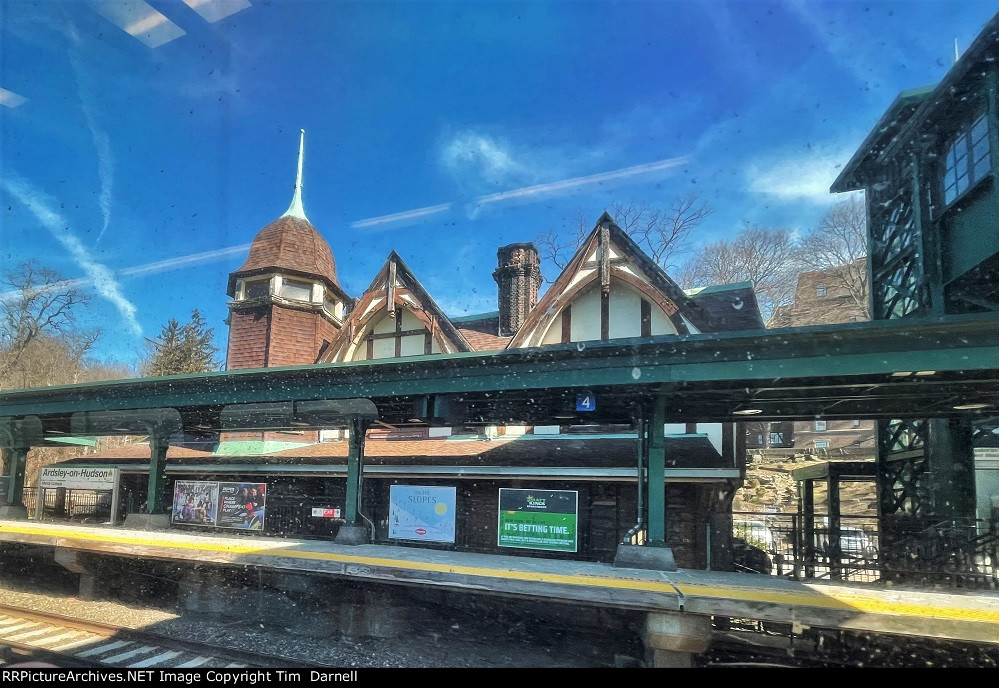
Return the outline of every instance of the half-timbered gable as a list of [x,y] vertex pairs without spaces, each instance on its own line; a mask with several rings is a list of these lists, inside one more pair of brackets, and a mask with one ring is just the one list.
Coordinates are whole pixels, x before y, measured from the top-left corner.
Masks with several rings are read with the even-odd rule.
[[544,295],[510,343],[509,349],[561,343],[659,335],[695,333],[712,330],[709,314],[684,292],[614,221],[606,212],[563,271]]
[[434,301],[399,256],[393,251],[371,284],[357,301],[341,332],[321,358],[321,362],[339,362],[469,351],[473,348]]

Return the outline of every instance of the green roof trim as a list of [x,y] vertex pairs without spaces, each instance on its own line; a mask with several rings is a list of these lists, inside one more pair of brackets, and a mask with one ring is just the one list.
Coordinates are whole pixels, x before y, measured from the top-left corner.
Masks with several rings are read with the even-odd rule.
[[904,127],[912,113],[907,116],[905,122],[898,122],[897,118],[904,109],[911,107],[913,112],[936,88],[937,83],[916,88],[901,91],[896,97],[834,181],[830,188],[831,194],[857,190],[862,186],[854,176],[876,143],[889,134],[893,136]]
[[482,313],[453,317],[448,316],[452,323],[466,322],[473,321],[490,319],[499,317],[499,310]]
[[752,289],[752,282],[748,281],[742,281],[742,282],[714,285],[703,287],[697,287],[684,290],[686,295],[692,297],[700,295],[745,289]]
[[231,440],[221,442],[213,453],[218,456],[238,456],[268,454],[286,450],[311,446],[314,443],[294,442],[286,442],[270,440]]
[[67,436],[59,437],[47,436],[45,439],[48,444],[64,444],[69,445],[94,447],[96,444],[96,439],[90,438]]

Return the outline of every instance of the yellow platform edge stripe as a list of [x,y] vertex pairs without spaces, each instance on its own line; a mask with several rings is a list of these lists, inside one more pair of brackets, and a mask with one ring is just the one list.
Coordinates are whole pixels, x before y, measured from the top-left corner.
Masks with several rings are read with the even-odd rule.
[[[703,597],[859,612],[999,624],[999,611],[947,605],[911,603],[881,599],[875,594],[862,591],[831,591],[825,594],[803,590],[799,591],[768,590],[745,585],[731,586],[681,581],[667,582],[597,576],[547,573],[413,561],[400,559],[287,549],[280,545],[269,548],[259,546],[189,542],[111,534],[84,533],[73,529],[48,528],[43,526],[23,527],[0,524],[0,533],[43,536],[80,541],[104,542],[114,544],[170,548],[191,551],[209,551],[239,555],[275,556],[360,565],[473,576],[487,578],[617,589],[666,594],[680,593],[688,597]],[[71,543],[51,543],[55,546],[70,546]],[[892,595],[905,594],[900,591],[885,591]]]

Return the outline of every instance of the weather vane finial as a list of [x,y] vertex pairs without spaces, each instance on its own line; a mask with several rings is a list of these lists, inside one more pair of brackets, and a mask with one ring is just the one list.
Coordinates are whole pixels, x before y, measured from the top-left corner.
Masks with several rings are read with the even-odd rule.
[[303,175],[304,149],[304,128],[300,132],[300,144],[298,160],[297,175],[293,199],[289,208],[284,215],[306,219],[302,199]]

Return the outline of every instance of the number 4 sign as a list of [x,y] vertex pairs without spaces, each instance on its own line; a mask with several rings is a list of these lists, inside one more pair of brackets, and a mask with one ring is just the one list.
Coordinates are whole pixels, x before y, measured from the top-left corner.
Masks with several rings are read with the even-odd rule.
[[576,412],[591,412],[596,410],[596,400],[595,395],[591,392],[587,392],[582,394],[577,395],[576,404]]

